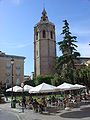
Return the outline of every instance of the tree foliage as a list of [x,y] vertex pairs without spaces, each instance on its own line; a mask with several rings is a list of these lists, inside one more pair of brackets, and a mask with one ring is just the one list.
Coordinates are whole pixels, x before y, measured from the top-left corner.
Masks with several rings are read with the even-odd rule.
[[26,86],[26,84],[31,86],[35,86],[35,80],[28,80],[30,81],[25,81],[24,83]]
[[74,70],[74,77],[75,83],[82,84],[89,87],[90,89],[90,65],[86,66],[87,65],[84,65],[78,69]]
[[36,77],[35,84],[36,85],[38,85],[44,82],[48,84],[51,84],[51,79],[54,78],[50,75],[39,75]]
[[63,83],[62,77],[58,74],[56,72],[51,80],[51,84],[55,86],[57,86]]
[[78,53],[76,49],[78,46],[74,43],[77,42],[76,39],[77,37],[76,36],[72,36],[70,31],[69,28],[69,22],[68,24],[67,20],[62,21],[64,22],[64,25],[62,29],[62,33],[60,33],[64,36],[62,41],[58,42],[59,48],[62,52],[62,56],[61,56],[57,59],[57,63],[56,66],[57,70],[61,68],[62,70],[60,71],[65,73],[62,73],[66,75],[65,76],[67,75],[67,78],[69,75],[69,78],[67,79],[71,80],[72,83],[74,83],[73,76],[73,70],[75,66],[74,64],[74,60],[78,57],[76,56],[80,56],[80,55],[79,51]]

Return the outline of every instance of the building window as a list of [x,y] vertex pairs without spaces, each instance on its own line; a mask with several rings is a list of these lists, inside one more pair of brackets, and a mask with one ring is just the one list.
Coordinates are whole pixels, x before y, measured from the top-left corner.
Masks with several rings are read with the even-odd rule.
[[18,63],[16,66],[16,69],[20,69],[20,65]]
[[17,76],[19,76],[20,72],[19,73],[19,69],[17,69],[17,74],[16,72]]
[[36,32],[36,40],[38,40],[38,32]]
[[20,81],[19,77],[20,75],[20,65],[18,63],[16,66],[16,77],[17,75],[16,85],[20,85]]
[[7,69],[10,69],[10,63],[7,63]]
[[20,81],[19,76],[16,81],[16,85],[20,85]]
[[9,83],[9,77],[7,77],[6,80],[6,89],[8,87]]
[[7,88],[9,84],[10,72],[9,74],[10,70],[10,63],[7,63],[6,72],[7,70],[6,77],[6,88]]
[[7,72],[6,75],[7,73],[7,76],[11,75],[9,74],[10,68],[10,63],[7,63],[7,70],[6,68]]
[[43,38],[46,38],[46,33],[44,29],[43,32]]
[[50,38],[53,39],[53,34],[51,30],[50,34]]
[[18,63],[16,66],[16,74],[18,78],[20,74],[20,65]]

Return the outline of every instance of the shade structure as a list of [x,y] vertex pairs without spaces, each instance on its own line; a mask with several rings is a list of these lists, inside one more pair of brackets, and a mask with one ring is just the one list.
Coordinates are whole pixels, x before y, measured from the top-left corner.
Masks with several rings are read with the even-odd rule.
[[54,91],[56,87],[45,83],[43,83],[39,85],[31,89],[30,89],[29,93],[43,93],[54,92]]
[[[22,92],[22,88],[19,86],[14,86],[13,88],[13,92]],[[10,88],[5,91],[7,92],[12,91],[12,88]]]
[[73,89],[83,89],[87,87],[84,86],[79,84],[75,84],[74,86],[73,84]]
[[33,88],[33,87],[29,85],[25,85],[24,87],[24,91],[29,92],[29,90]]
[[56,87],[56,91],[62,91],[71,90],[73,87],[73,85],[69,83],[65,83],[64,81],[64,83]]

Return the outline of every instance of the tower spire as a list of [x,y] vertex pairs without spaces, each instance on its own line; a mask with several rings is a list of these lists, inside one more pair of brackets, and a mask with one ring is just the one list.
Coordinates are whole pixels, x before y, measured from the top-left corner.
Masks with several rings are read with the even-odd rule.
[[47,13],[45,9],[46,8],[43,8],[41,20],[44,21],[48,21]]

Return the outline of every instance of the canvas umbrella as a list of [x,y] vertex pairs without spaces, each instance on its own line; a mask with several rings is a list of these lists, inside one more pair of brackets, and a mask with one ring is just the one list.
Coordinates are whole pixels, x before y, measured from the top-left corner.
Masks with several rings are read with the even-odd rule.
[[54,92],[54,91],[56,87],[45,83],[43,83],[39,85],[31,89],[30,89],[29,93],[43,93]]
[[33,88],[33,87],[29,85],[25,85],[24,87],[24,91],[30,92],[28,91]]
[[75,84],[74,86],[73,84],[73,89],[82,89],[87,87],[84,86],[79,84]]
[[73,85],[69,83],[65,83],[64,81],[64,83],[56,87],[56,91],[62,91],[71,90],[73,87]]
[[[19,86],[14,86],[13,88],[13,92],[22,92],[22,88]],[[5,91],[7,92],[12,91],[12,88],[10,88]]]

